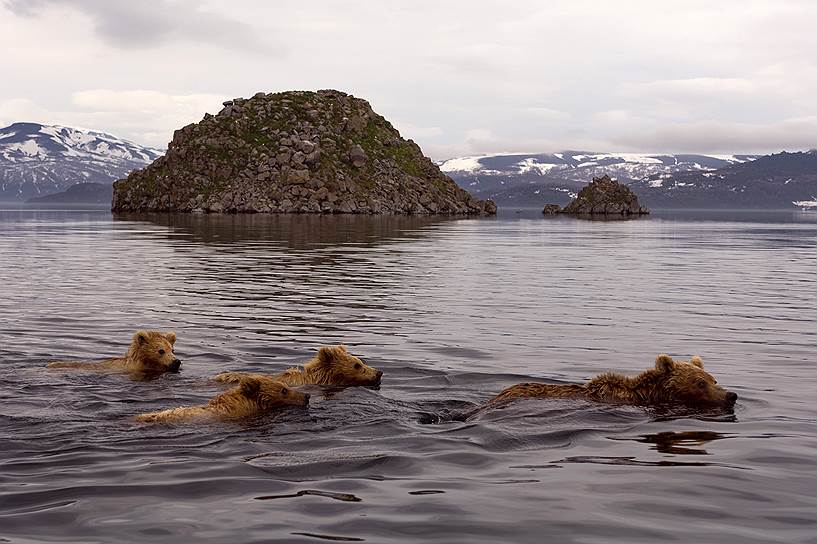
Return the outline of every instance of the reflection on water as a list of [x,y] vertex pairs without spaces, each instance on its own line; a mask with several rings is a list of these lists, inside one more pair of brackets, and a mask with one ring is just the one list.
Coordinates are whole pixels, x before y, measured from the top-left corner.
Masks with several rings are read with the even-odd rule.
[[702,446],[712,441],[727,438],[725,434],[709,431],[692,431],[674,432],[671,431],[642,436],[643,442],[655,444],[655,448],[658,452],[683,455],[695,454],[696,455],[707,455],[709,454],[704,448],[695,448],[690,446]]
[[283,247],[300,250],[353,244],[373,245],[394,240],[413,240],[422,235],[423,229],[455,220],[447,216],[402,216],[398,215],[376,216],[293,214],[229,214],[115,214],[115,220],[127,222],[144,222],[170,228],[169,235],[188,234],[189,240],[210,244],[230,245],[240,242],[262,241],[269,244],[279,243]]
[[323,540],[333,541],[348,542],[362,542],[366,540],[362,538],[351,537],[347,537],[335,535],[330,535],[313,533],[299,532],[293,532],[292,535],[308,537]]
[[637,466],[674,467],[700,467],[713,466],[716,464],[703,462],[677,461],[664,460],[652,461],[639,460],[634,457],[608,457],[586,456],[576,456],[564,458],[554,463],[584,463],[614,465]]
[[[495,219],[316,216],[112,216],[104,210],[46,210],[0,209],[0,464],[0,538],[14,542],[180,542],[314,542],[318,540],[381,542],[806,542],[817,533],[813,498],[817,428],[813,394],[815,386],[817,222],[789,213],[655,213],[639,221],[592,222],[507,211]],[[339,342],[385,372],[380,389],[307,387],[311,406],[236,424],[144,426],[130,419],[136,413],[205,402],[225,387],[208,379],[223,370],[276,372],[309,359],[319,345]],[[740,394],[734,415],[606,405],[579,399],[535,399],[484,412],[466,422],[461,418],[510,383],[539,379],[572,384],[609,370],[635,373],[651,365],[659,351],[685,359],[698,353],[718,382]],[[122,353],[137,328],[175,329],[182,372],[139,382],[122,375],[45,371],[44,361],[60,358],[95,358]]]
[[317,490],[301,490],[294,494],[276,495],[270,495],[255,497],[255,500],[266,500],[301,497],[306,495],[323,497],[346,502],[360,502],[362,499],[351,494],[343,493],[334,493]]
[[677,455],[711,455],[708,451],[701,447],[712,441],[729,438],[729,435],[711,431],[699,430],[701,431],[668,431],[651,434],[643,435],[633,440],[644,443],[653,444],[656,451],[663,453]]
[[[576,219],[586,221],[604,222],[623,221],[645,220],[650,218],[648,214],[635,214],[631,215],[613,214],[572,214],[568,217],[571,219]],[[561,216],[553,215],[544,215],[544,219],[553,219]]]

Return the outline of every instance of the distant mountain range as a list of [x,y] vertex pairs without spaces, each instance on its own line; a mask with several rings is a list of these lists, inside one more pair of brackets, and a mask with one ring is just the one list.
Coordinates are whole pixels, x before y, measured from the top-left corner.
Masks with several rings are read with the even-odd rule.
[[25,202],[35,204],[103,204],[110,205],[112,200],[113,191],[113,187],[110,182],[100,183],[91,182],[93,183],[79,183],[71,186],[64,191],[43,196],[30,198]]
[[[492,198],[500,207],[540,207],[547,203],[566,205],[592,178],[606,174],[628,185],[646,206],[654,208],[817,208],[817,150],[767,155],[722,155],[565,152],[549,154],[500,154],[450,159],[441,163],[440,168],[460,185],[479,198]],[[110,202],[112,182],[152,162],[164,152],[143,146],[104,133],[59,126],[30,123],[16,123],[0,129],[0,201],[31,201],[43,203]]]
[[734,164],[708,172],[696,171],[680,172],[669,176],[658,174],[631,183],[630,188],[650,206],[658,208],[746,208],[750,209],[771,208],[782,209],[795,207],[810,208],[817,206],[817,149],[806,152],[789,153],[785,152],[760,157],[750,162]]
[[109,185],[117,179],[124,177],[132,170],[147,165],[164,153],[159,150],[143,146],[103,133],[60,126],[31,123],[16,123],[0,129],[0,201],[22,201],[63,191],[78,183],[97,183]]
[[814,201],[817,194],[817,151],[778,154],[759,157],[755,155],[638,154],[632,153],[598,153],[566,151],[561,153],[492,155],[451,159],[441,164],[441,169],[462,186],[481,198],[491,198],[504,207],[539,207],[547,203],[566,204],[593,178],[606,174],[629,186],[648,207],[663,208],[791,208],[798,205],[793,202]]

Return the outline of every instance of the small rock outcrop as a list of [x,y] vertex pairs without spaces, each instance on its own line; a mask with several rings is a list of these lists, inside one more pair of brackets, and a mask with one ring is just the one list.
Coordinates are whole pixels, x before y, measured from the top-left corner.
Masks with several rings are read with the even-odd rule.
[[206,114],[203,120],[177,130],[166,154],[144,168],[115,183],[112,205],[113,212],[213,212],[236,213],[270,212],[281,213],[446,214],[495,214],[496,207],[492,200],[478,200],[441,172],[413,141],[404,139],[386,119],[374,112],[367,101],[333,90],[315,92],[295,91],[272,94],[259,93],[248,99],[239,98],[225,102],[224,107],[216,116]]
[[546,204],[543,209],[542,213],[545,215],[555,215],[561,213],[562,209],[560,205],[556,204]]
[[576,198],[559,213],[573,215],[616,215],[625,216],[649,214],[649,210],[639,204],[637,197],[628,187],[613,180],[608,175],[594,178],[591,183],[581,189]]

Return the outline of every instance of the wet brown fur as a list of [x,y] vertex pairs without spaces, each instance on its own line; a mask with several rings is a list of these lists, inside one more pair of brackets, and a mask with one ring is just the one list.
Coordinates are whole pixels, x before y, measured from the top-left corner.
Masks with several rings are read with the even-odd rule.
[[584,398],[602,402],[628,404],[644,406],[671,404],[699,407],[732,406],[736,396],[718,385],[714,377],[704,371],[701,358],[695,355],[689,362],[673,360],[669,355],[661,354],[656,359],[655,368],[649,369],[634,377],[629,377],[616,373],[608,373],[597,376],[585,384],[556,385],[552,384],[524,383],[509,387],[490,400],[489,404],[517,398],[529,397]]
[[321,347],[315,357],[300,367],[293,367],[275,375],[253,374],[234,372],[221,373],[213,378],[217,381],[229,383],[237,383],[245,377],[268,378],[294,386],[310,384],[344,386],[370,386],[379,385],[383,373],[366,364],[360,359],[350,354],[344,345]]
[[142,422],[180,422],[211,419],[232,420],[254,417],[289,406],[307,406],[310,395],[289,388],[286,384],[266,379],[245,378],[239,385],[213,398],[205,405],[175,408],[136,416],[136,420]]
[[[164,333],[159,331],[140,330],[133,335],[131,343],[126,354],[121,357],[110,358],[95,362],[77,361],[54,361],[47,364],[47,368],[64,368],[122,372],[152,372],[159,373],[173,370],[174,361],[178,361],[173,352],[176,336],[175,332]],[[178,369],[178,362],[175,367]]]

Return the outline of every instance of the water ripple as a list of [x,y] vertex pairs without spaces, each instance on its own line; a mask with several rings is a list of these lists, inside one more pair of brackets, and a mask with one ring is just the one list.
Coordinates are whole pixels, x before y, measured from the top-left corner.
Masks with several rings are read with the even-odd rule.
[[[486,220],[435,218],[299,216],[127,216],[114,218],[106,211],[0,209],[0,444],[0,542],[176,541],[525,542],[808,542],[817,534],[813,489],[817,485],[815,383],[817,222],[792,214],[657,214],[650,220],[605,223],[517,216]],[[307,360],[319,345],[341,342],[385,373],[380,389],[309,387],[311,407],[235,424],[144,426],[131,419],[138,412],[205,402],[224,388],[208,379],[222,370],[276,371]],[[686,357],[699,353],[719,381],[741,395],[734,414],[645,409],[572,400],[531,399],[466,417],[495,392],[520,381],[578,382],[606,370],[640,371],[660,352]],[[124,376],[44,370],[44,362],[56,358],[93,358],[122,352],[136,328],[176,329],[182,372],[141,382]]]

